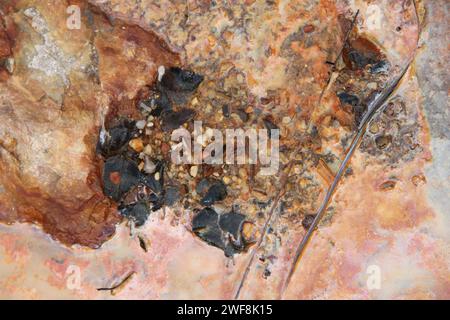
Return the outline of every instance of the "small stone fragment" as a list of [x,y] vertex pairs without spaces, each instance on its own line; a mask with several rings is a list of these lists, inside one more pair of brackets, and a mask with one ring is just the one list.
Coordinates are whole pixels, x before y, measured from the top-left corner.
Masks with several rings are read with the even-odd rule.
[[195,178],[197,176],[198,170],[198,166],[192,166],[190,169],[190,175]]
[[195,90],[200,84],[203,80],[203,76],[200,75],[188,70],[184,70],[177,67],[173,67],[168,70],[166,70],[161,80],[162,86],[167,89],[173,91],[181,91],[190,92]]
[[150,174],[154,173],[156,169],[156,165],[149,157],[145,157],[144,171],[149,174]]
[[124,216],[133,221],[134,221],[136,227],[139,227],[143,225],[146,221],[150,213],[150,211],[146,203],[144,202],[138,202],[126,206],[120,207],[119,206],[119,210],[120,214]]
[[378,124],[374,122],[374,123],[371,124],[369,128],[370,133],[375,134],[379,132],[379,128]]
[[384,182],[380,185],[380,189],[384,191],[394,190],[392,189],[394,189],[396,185],[396,181],[390,180]]
[[145,155],[151,155],[152,153],[152,149],[151,144],[150,146],[149,144],[145,146],[143,151]]
[[162,119],[163,123],[162,127],[164,131],[168,132],[174,130],[178,128],[191,119],[195,114],[194,110],[188,109],[183,109],[183,110],[176,112],[168,112],[163,114]]
[[201,200],[201,204],[205,206],[210,206],[216,202],[221,201],[225,199],[227,195],[227,190],[225,184],[221,181],[216,181],[210,187],[205,195]]
[[282,120],[283,124],[289,124],[291,122],[291,118],[287,116],[285,118],[284,116]]
[[103,171],[103,187],[104,193],[115,201],[119,201],[125,193],[140,182],[141,174],[137,165],[132,161],[122,156],[114,156],[106,160]]
[[15,69],[15,62],[14,58],[10,57],[5,60],[4,65],[7,71],[12,75]]
[[158,67],[158,81],[160,82],[165,73],[165,67],[161,65],[161,66]]
[[155,194],[159,194],[163,191],[164,179],[164,166],[162,162],[158,162],[157,164],[156,162],[156,167],[153,173],[144,175],[143,179],[142,180],[143,184],[145,185],[152,190]]
[[340,92],[342,93],[338,93],[338,97],[342,104],[348,104],[352,106],[355,106],[359,104],[359,99],[357,96],[344,92]]
[[230,116],[230,109],[228,105],[223,105],[222,110],[223,116],[227,118],[231,117]]
[[378,86],[376,82],[371,82],[367,84],[367,88],[371,89],[372,90],[376,90]]
[[315,215],[313,215],[309,214],[304,217],[302,221],[302,226],[306,229],[304,230],[309,230],[315,218]]
[[133,150],[139,153],[143,151],[144,149],[144,145],[142,139],[138,138],[137,138],[130,140],[129,145]]
[[385,73],[389,72],[390,66],[389,62],[385,60],[382,60],[374,64],[370,67],[370,72],[374,74]]
[[123,123],[108,130],[101,130],[100,133],[99,140],[97,144],[97,152],[102,154],[105,157],[111,156],[120,153],[125,148],[129,141],[132,137],[135,131],[135,123],[131,121],[124,121]]
[[168,186],[165,191],[164,196],[164,203],[169,206],[173,206],[174,205],[180,200],[182,195],[181,192],[180,188],[176,186]]
[[221,215],[211,208],[207,207],[200,211],[194,218],[192,222],[192,229],[196,235],[206,242],[223,250],[226,256],[230,257],[239,252],[243,251],[245,248],[245,243],[242,237],[242,231],[245,220],[245,216],[241,214],[232,212]]
[[415,186],[420,186],[418,185],[422,184],[426,183],[426,177],[424,175],[420,174],[421,175],[414,175],[411,180],[412,182]]
[[310,33],[314,31],[314,26],[310,24],[307,24],[309,25],[305,25],[303,28],[303,31],[306,33]]
[[144,120],[140,120],[136,122],[136,126],[139,130],[143,130],[144,129],[146,125],[146,121]]
[[379,136],[375,138],[375,142],[378,148],[380,149],[384,149],[389,146],[392,141],[392,137],[388,135],[382,135],[384,136]]
[[251,242],[254,236],[255,232],[255,225],[252,223],[248,222],[244,222],[243,226],[242,227],[242,235],[244,239],[244,241],[248,243]]

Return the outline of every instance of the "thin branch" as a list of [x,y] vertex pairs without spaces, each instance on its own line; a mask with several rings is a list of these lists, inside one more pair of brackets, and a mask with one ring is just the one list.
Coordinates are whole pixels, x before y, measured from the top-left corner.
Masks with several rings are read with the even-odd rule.
[[115,285],[112,287],[107,287],[97,288],[97,291],[110,291],[111,295],[115,295],[115,290],[123,288],[131,279],[135,273],[134,271],[131,271],[127,276],[116,285]]

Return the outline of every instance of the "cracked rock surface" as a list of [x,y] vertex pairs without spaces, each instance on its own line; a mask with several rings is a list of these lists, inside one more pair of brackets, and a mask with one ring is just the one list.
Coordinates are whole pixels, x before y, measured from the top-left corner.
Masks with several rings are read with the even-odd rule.
[[[0,297],[33,298],[62,298],[233,299],[245,270],[249,270],[239,297],[251,299],[311,299],[450,298],[449,218],[448,213],[448,78],[445,67],[448,54],[438,41],[448,33],[446,1],[346,1],[342,0],[273,1],[251,0],[229,3],[218,1],[113,0],[69,1],[0,1],[0,222],[0,275]],[[171,147],[165,136],[180,124],[190,128],[193,120],[202,120],[206,128],[280,128],[280,168],[273,176],[261,178],[253,166],[169,166],[160,171]],[[370,124],[285,292],[281,288],[294,257],[294,251],[310,226],[367,110],[366,105],[397,75],[411,56],[414,60],[394,94]],[[132,189],[139,181],[155,187],[164,174],[165,193],[151,203],[159,210],[149,214],[149,205],[140,198],[143,189]],[[149,115],[142,112],[142,103],[153,100],[164,107],[184,105],[186,114]],[[202,76],[188,95],[177,94],[179,67]],[[74,4],[80,6],[81,29],[67,29],[67,7]],[[84,277],[79,291],[67,285],[67,270],[76,266]],[[379,268],[383,280],[380,288],[372,291],[367,285],[367,271]],[[96,288],[112,286],[131,271],[136,274],[113,296]],[[277,194],[281,194],[266,234],[263,230]],[[99,145],[104,127],[114,134],[108,145]],[[174,77],[158,79],[160,65]],[[219,181],[220,192],[209,192],[211,183]],[[159,82],[167,88],[167,97],[158,92]],[[124,217],[133,222],[131,229],[122,222]],[[126,176],[115,175],[126,165]],[[130,126],[139,133],[127,135]],[[248,263],[254,249],[256,261]],[[262,237],[261,247],[254,244]]]

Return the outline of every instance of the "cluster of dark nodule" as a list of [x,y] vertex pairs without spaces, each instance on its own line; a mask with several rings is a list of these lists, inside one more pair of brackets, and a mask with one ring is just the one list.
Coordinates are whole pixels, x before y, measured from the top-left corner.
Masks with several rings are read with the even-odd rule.
[[120,124],[108,130],[102,130],[97,146],[97,152],[101,154],[105,160],[102,174],[103,188],[104,194],[119,203],[119,210],[121,214],[134,222],[136,226],[140,226],[144,224],[151,210],[155,211],[161,208],[164,203],[164,163],[161,161],[157,162],[156,168],[153,174],[148,174],[141,172],[137,165],[138,155],[127,147],[129,140],[135,136],[137,132],[134,121],[122,120]]
[[172,101],[178,102],[182,102],[185,95],[195,91],[203,80],[203,76],[197,74],[191,71],[181,69],[177,67],[173,67],[168,70],[165,70],[161,80],[156,83],[156,95],[152,96],[140,103],[140,106],[150,111],[151,116],[160,117],[162,125],[162,129],[166,132],[172,131],[178,128],[195,116],[195,111],[188,108],[184,108],[180,110],[174,110]]
[[222,214],[218,213],[210,207],[206,207],[198,212],[194,218],[192,223],[192,227],[195,234],[208,243],[223,250],[226,256],[233,256],[233,254],[243,251],[247,245],[245,240],[242,235],[242,231],[245,220],[245,216],[241,214],[232,211],[228,213]]
[[[376,45],[370,41],[359,36],[356,40],[347,42],[343,51],[343,58],[346,68],[340,72],[350,74],[353,81],[350,83],[346,81],[343,85],[344,91],[338,91],[337,95],[342,105],[349,105],[353,111],[356,125],[358,126],[367,109],[367,105],[374,96],[376,92],[382,90],[382,83],[386,81],[383,77],[387,75],[391,68],[391,64],[386,60],[384,56]],[[377,88],[372,90],[367,88],[367,83],[377,83]]]
[[203,206],[207,206],[196,214],[192,222],[192,229],[197,236],[206,242],[223,250],[226,256],[229,257],[246,249],[247,246],[252,244],[243,235],[243,228],[246,216],[240,213],[235,206],[230,212],[220,214],[210,207],[216,202],[224,200],[227,195],[226,187],[222,181],[213,179],[204,178],[196,185],[196,192],[202,197],[200,203]]
[[[139,153],[129,147],[130,140],[139,136],[139,131],[136,127],[136,122],[128,119],[121,119],[115,127],[101,129],[97,146],[97,153],[103,157],[104,161],[102,176],[104,194],[117,202],[120,214],[130,220],[138,227],[143,225],[152,211],[156,211],[164,206],[174,206],[181,197],[181,191],[175,186],[164,183],[164,171],[168,167],[163,160],[152,159],[155,167],[152,173],[140,169],[138,165],[139,161]],[[230,256],[245,249],[246,244],[242,235],[245,216],[233,210],[225,214],[219,214],[211,206],[227,197],[227,188],[221,180],[203,178],[198,184],[196,190],[201,197],[200,203],[204,208],[196,213],[192,222],[192,228],[195,234],[204,241],[223,250],[226,256]],[[152,96],[139,102],[142,111],[160,120],[162,131],[169,133],[178,128],[193,118],[196,114],[194,110],[187,108],[174,108],[173,104],[182,105],[185,97],[195,91],[203,80],[202,76],[190,71],[174,67],[164,71],[160,80],[156,84]]]

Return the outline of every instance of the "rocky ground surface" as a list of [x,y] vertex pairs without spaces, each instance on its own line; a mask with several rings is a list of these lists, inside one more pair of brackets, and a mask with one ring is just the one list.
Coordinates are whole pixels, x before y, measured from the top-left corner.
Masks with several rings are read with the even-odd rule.
[[[448,54],[437,39],[445,39],[447,8],[432,1],[248,1],[227,5],[212,1],[56,1],[51,4],[26,0],[0,3],[0,169],[0,220],[13,226],[0,225],[1,285],[0,297],[135,298],[233,298],[241,283],[241,298],[448,298],[450,294],[449,219],[447,209],[450,170],[445,163],[448,151],[448,112],[445,58]],[[211,129],[280,129],[279,168],[271,175],[261,175],[261,164],[174,164],[169,156],[178,143],[169,135],[180,125],[192,133],[195,120],[203,122],[203,137],[190,142],[205,147],[214,140]],[[287,288],[282,286],[294,260],[295,250],[320,207],[372,99],[396,78],[411,58],[413,63],[384,109],[372,120]],[[67,23],[69,5],[80,7],[81,28],[72,30]],[[372,289],[367,282],[373,268],[381,273],[381,287]],[[115,290],[96,290],[119,285]]]

